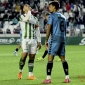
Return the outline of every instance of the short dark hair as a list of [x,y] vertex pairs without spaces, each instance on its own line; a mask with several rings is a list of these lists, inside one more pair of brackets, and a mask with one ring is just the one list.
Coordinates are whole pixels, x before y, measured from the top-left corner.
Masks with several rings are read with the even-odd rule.
[[56,10],[58,10],[60,6],[59,2],[57,1],[53,1],[48,4],[51,5],[55,6]]

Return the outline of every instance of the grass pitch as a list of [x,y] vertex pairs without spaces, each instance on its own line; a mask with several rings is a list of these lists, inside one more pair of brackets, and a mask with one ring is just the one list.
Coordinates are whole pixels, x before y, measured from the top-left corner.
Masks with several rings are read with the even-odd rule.
[[[23,76],[21,80],[18,80],[17,77],[19,70],[18,68],[19,60],[20,59],[22,50],[20,49],[18,53],[18,56],[14,56],[13,53],[13,52],[17,46],[18,45],[0,45],[0,85],[43,85],[42,82],[46,77],[46,72],[47,56],[44,61],[38,61],[37,58],[42,56],[45,49],[43,45],[40,51],[39,49],[37,56],[36,54],[36,56],[34,70],[34,74],[36,78],[37,76],[38,80],[27,80],[28,76],[28,68],[27,61],[28,63],[28,58],[27,58],[25,66],[23,70]],[[72,46],[66,46],[66,58],[68,62],[69,66],[69,70],[70,78],[71,82],[68,84],[63,83],[64,78],[64,74],[61,62],[57,62],[58,57],[56,56],[55,56],[53,69],[52,74],[52,83],[48,85],[85,85],[85,46],[74,46],[70,45]]]

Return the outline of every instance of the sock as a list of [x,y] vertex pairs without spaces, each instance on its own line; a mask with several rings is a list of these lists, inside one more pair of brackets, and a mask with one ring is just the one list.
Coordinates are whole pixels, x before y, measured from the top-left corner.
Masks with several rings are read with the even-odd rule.
[[66,61],[62,62],[62,63],[65,75],[68,76],[69,75],[68,70],[68,65],[67,61]]
[[46,68],[47,72],[47,79],[51,79],[51,73],[53,65],[53,62],[48,62],[47,65],[47,70]]
[[20,72],[24,71],[22,70],[18,71]]
[[28,64],[29,74],[27,75],[32,76],[33,76],[33,72],[34,64],[34,60],[29,60]]
[[24,60],[21,58],[19,62],[19,68],[21,72],[25,64],[26,58]]
[[42,58],[46,58],[45,57],[48,53],[48,49],[47,51],[46,49],[42,57]]
[[65,79],[68,79],[69,77],[69,75],[67,75],[66,74]]
[[51,75],[47,75],[47,78],[45,79],[51,79]]
[[29,76],[33,76],[33,72],[29,72],[28,74]]
[[18,52],[18,48],[16,48],[15,51]]

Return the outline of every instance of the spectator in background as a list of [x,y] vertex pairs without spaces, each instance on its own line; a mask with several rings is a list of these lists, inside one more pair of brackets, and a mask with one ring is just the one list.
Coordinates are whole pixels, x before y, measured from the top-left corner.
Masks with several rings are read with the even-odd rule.
[[[27,3],[25,4],[30,4],[30,5],[33,9],[33,13],[36,17],[38,14],[38,19],[43,21],[40,21],[40,23],[43,23],[44,20],[44,17],[42,17],[43,19],[41,19],[41,16],[43,16],[43,13],[45,15],[47,11],[48,13],[48,5],[49,1],[57,1],[55,0],[46,0],[44,4],[44,0],[20,0],[20,3],[19,0],[13,0],[13,2],[8,0],[8,2],[7,2],[4,0],[3,2],[5,3],[0,2],[0,18],[2,18],[3,19],[2,22],[4,19],[5,16],[6,18],[6,13],[10,19],[11,21],[13,19],[16,14],[16,19],[20,20],[18,18],[21,12],[21,10],[24,4]],[[61,5],[60,6],[61,9],[63,14],[66,16],[67,20],[70,18],[68,17],[75,18],[75,22],[76,20],[76,23],[80,23],[80,21],[81,19],[83,23],[81,23],[85,25],[85,18],[84,20],[85,16],[85,13],[84,15],[85,11],[85,7],[84,9],[85,5],[84,6],[85,1],[83,0],[77,0],[79,1],[71,0],[57,0],[60,1]],[[78,19],[76,19],[77,16],[80,16],[80,20]],[[43,29],[41,31],[43,34],[44,32],[42,32]],[[80,24],[79,25],[80,27]]]
[[15,9],[16,5],[15,1],[14,3],[13,1],[13,9]]
[[3,34],[3,32],[1,28],[0,30],[0,34]]
[[4,22],[5,21],[8,21],[8,14],[6,12],[3,17]]
[[20,13],[20,11],[21,7],[19,3],[17,3],[15,9],[16,13]]
[[44,10],[44,12],[48,12],[48,3],[45,3]]
[[4,13],[5,9],[5,8],[1,2],[0,7],[0,13]]
[[47,26],[47,23],[50,13],[47,13],[45,17],[44,24],[44,30],[45,34],[46,32],[47,28],[46,30]]
[[18,22],[18,20],[15,16],[12,21],[13,22],[12,25],[16,25]]
[[83,21],[80,16],[76,16],[75,18],[76,20],[78,30],[79,28],[80,30],[80,25],[83,24]]
[[12,10],[12,6],[13,4],[12,3],[8,3],[8,7],[5,9],[8,9],[8,11],[10,14]]
[[85,14],[84,12],[83,21],[85,27]]
[[40,27],[39,25],[40,28],[40,32],[43,33],[44,33],[44,16],[42,14],[39,19],[39,23]]
[[68,31],[69,31],[71,36],[74,36],[75,34],[74,22],[74,18],[71,18],[70,16],[68,26]]
[[3,28],[3,23],[4,22],[0,21],[0,29]]
[[74,4],[72,2],[70,6],[71,8],[72,11],[74,8]]
[[68,1],[66,4],[66,10],[68,13],[71,9],[71,7]]
[[6,0],[3,4],[3,5],[6,9],[8,5],[8,2]]
[[7,27],[6,32],[6,34],[11,34],[10,28],[9,30]]
[[30,5],[33,9],[34,7],[34,1],[32,0],[30,1]]
[[63,0],[62,5],[63,12],[66,12],[66,4]]
[[34,0],[34,3],[37,5],[39,1],[40,0]]

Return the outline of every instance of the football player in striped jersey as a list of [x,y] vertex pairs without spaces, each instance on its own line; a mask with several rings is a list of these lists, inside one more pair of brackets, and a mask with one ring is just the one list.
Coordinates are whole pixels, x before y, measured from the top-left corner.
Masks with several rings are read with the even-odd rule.
[[35,56],[37,51],[37,47],[39,50],[41,47],[41,40],[40,31],[38,23],[38,19],[32,15],[30,10],[31,10],[30,6],[27,4],[25,4],[23,8],[24,13],[25,14],[21,15],[21,19],[20,23],[22,32],[22,48],[23,52],[19,62],[19,70],[20,70],[18,75],[18,79],[21,79],[22,77],[22,71],[25,64],[26,58],[28,56],[29,56],[28,65],[29,72],[28,73],[28,79],[31,80],[35,80],[36,79],[33,74],[34,62]]

